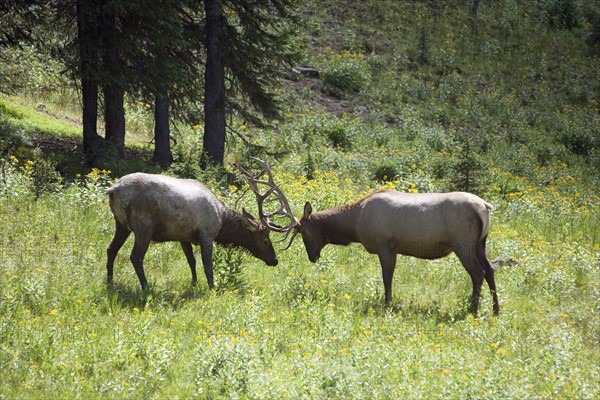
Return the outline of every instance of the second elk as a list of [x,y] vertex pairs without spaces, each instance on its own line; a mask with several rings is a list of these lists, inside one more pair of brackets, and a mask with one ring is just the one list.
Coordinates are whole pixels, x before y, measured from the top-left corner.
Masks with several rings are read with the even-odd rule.
[[[463,192],[414,194],[388,190],[373,193],[353,203],[313,213],[311,202],[306,202],[303,217],[298,221],[293,215],[287,200],[274,182],[269,167],[264,161],[258,160],[264,167],[261,173],[254,175],[242,169],[259,201],[260,219],[267,225],[280,232],[294,232],[288,248],[297,232],[301,234],[309,260],[315,263],[319,258],[322,250],[327,244],[342,245],[361,243],[368,252],[377,255],[380,261],[385,292],[385,303],[390,304],[392,297],[392,282],[398,254],[424,259],[437,259],[455,253],[470,276],[473,285],[471,312],[477,316],[482,284],[486,281],[492,294],[494,315],[499,314],[500,310],[493,269],[486,256],[486,243],[490,227],[491,204],[472,194]],[[275,212],[264,213],[261,200],[273,193],[281,206]],[[283,215],[289,217],[290,223],[283,227],[272,223],[270,217]],[[263,195],[256,190],[259,184],[267,185],[270,189]],[[268,180],[260,179],[263,174],[268,174]]]

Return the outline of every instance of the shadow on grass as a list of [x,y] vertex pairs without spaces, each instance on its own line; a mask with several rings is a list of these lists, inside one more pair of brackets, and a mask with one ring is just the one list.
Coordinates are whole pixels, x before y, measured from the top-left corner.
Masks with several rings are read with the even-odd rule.
[[[77,175],[86,175],[93,169],[87,164],[80,139],[72,137],[61,137],[38,134],[30,137],[30,144],[21,149],[24,158],[30,158],[36,148],[40,149],[43,157],[49,159],[55,166],[55,168],[66,181],[70,182],[76,179]],[[105,169],[110,170],[113,177],[119,177],[132,172],[142,172],[157,173],[161,169],[152,162],[152,149],[148,146],[147,148],[142,146],[127,146],[125,150],[125,155],[121,158],[116,155],[108,159]]]
[[120,309],[127,309],[134,310],[135,308],[142,310],[149,305],[160,308],[176,310],[179,309],[189,302],[195,300],[209,297],[213,291],[209,290],[208,287],[204,288],[195,287],[190,285],[182,290],[176,288],[168,289],[166,288],[162,289],[151,286],[146,290],[142,290],[138,285],[134,286],[117,283],[113,283],[106,286],[102,301],[106,301],[106,303],[111,310]]
[[415,316],[429,318],[438,323],[444,323],[446,324],[456,322],[463,321],[471,316],[470,307],[470,297],[462,301],[455,307],[450,309],[443,307],[435,300],[426,304],[419,304],[412,302],[392,301],[391,305],[387,306],[382,301],[377,301],[373,299],[363,303],[361,311],[364,314],[375,313],[379,315],[391,314],[401,318]]

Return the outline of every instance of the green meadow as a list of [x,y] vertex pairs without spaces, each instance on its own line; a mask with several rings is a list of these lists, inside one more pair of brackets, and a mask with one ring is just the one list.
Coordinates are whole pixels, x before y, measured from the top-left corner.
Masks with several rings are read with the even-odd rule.
[[[409,192],[473,191],[494,205],[487,253],[495,268],[501,314],[494,318],[490,293],[484,283],[478,319],[468,313],[471,280],[455,256],[430,261],[398,256],[392,305],[384,307],[380,262],[358,245],[325,247],[318,263],[310,264],[301,239],[284,251],[285,243],[275,243],[280,265],[272,268],[240,250],[219,247],[214,256],[216,291],[209,290],[199,264],[198,286],[192,287],[189,267],[178,243],[151,244],[144,261],[150,289],[143,293],[128,257],[134,241],[130,238],[117,257],[113,287],[106,286],[106,249],[115,230],[105,190],[121,175],[137,170],[201,179],[230,207],[256,212],[256,203],[242,180],[228,181],[220,171],[198,169],[202,127],[178,126],[173,165],[165,172],[151,163],[151,116],[143,105],[128,104],[128,154],[104,170],[83,168],[75,91],[69,104],[54,86],[38,91],[45,81],[39,70],[52,74],[51,82],[65,78],[36,64],[48,61],[20,57],[23,74],[36,74],[0,96],[0,399],[61,398],[424,399],[434,398],[593,399],[600,397],[600,186],[599,56],[586,41],[594,26],[583,22],[569,30],[557,25],[554,2],[482,1],[476,20],[468,14],[468,2],[400,2],[377,0],[366,2],[307,2],[303,28],[307,64],[320,68],[320,78],[297,75],[282,82],[283,119],[261,129],[232,118],[230,124],[247,142],[229,138],[226,169],[232,172],[231,161],[251,165],[250,155],[266,159],[298,219],[308,199],[316,210],[345,204],[383,187]],[[0,66],[0,79],[14,72]],[[271,233],[274,243],[282,235]]]

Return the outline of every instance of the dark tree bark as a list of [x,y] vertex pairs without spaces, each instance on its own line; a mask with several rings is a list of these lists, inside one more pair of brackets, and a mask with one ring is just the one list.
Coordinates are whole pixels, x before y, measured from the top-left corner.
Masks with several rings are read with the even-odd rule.
[[155,125],[154,130],[155,146],[152,160],[156,162],[163,168],[167,168],[172,162],[172,157],[170,149],[170,137],[169,114],[169,100],[168,95],[165,90],[164,92],[156,96],[155,105],[155,112],[154,117]]
[[94,12],[96,8],[95,0],[76,0],[77,16],[78,38],[80,57],[80,68],[79,72],[81,81],[82,98],[83,114],[82,112],[83,128],[83,150],[88,160],[91,164],[95,164],[94,160],[101,151],[102,145],[102,139],[97,133],[98,103],[98,83],[94,76],[94,72],[98,67],[98,55],[96,49],[97,37],[97,33],[94,21]]
[[112,85],[108,85],[103,88],[104,106],[105,134],[105,139],[114,145],[120,157],[124,155],[125,133],[125,119],[123,102],[124,100],[124,89]]
[[471,9],[471,14],[475,16],[477,15],[479,3],[480,0],[474,0]]
[[[94,151],[94,147],[101,138],[97,133],[98,105],[98,84],[91,77],[82,76],[81,79],[82,101],[83,111],[82,115],[83,129],[83,147],[86,154]],[[85,61],[81,63],[85,65]]]
[[207,56],[205,74],[205,99],[204,103],[205,111],[205,124],[203,148],[203,167],[209,163],[215,165],[223,165],[224,157],[226,131],[225,106],[225,70],[223,56],[224,29],[222,0],[205,0],[206,24],[206,42]]
[[105,139],[115,146],[120,157],[124,155],[125,133],[125,118],[123,102],[124,100],[124,90],[122,82],[121,66],[122,62],[119,56],[118,43],[118,36],[116,24],[116,17],[111,11],[107,9],[107,1],[103,0],[103,18],[102,16],[103,33],[102,40],[104,72],[108,75],[103,86],[104,108],[105,130]]

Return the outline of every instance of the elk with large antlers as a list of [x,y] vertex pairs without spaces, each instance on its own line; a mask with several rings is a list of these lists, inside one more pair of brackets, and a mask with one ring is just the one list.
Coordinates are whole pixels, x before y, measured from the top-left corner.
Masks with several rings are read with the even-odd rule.
[[[290,223],[278,231],[301,233],[308,257],[311,262],[317,261],[324,246],[328,244],[345,245],[360,242],[369,253],[377,254],[381,263],[386,305],[392,300],[392,280],[398,253],[423,259],[438,259],[455,253],[471,277],[473,288],[471,308],[473,313],[477,315],[482,284],[485,278],[492,295],[494,314],[499,314],[500,309],[495,284],[494,271],[486,257],[486,242],[489,231],[492,205],[472,194],[461,192],[430,194],[411,194],[388,190],[376,192],[350,204],[313,213],[311,202],[306,202],[303,216],[299,222],[294,217],[282,192],[274,183],[268,165],[261,161],[268,175],[268,180],[260,180],[265,171],[257,175],[246,174],[257,197],[262,196],[256,189],[259,184],[270,186],[268,193],[275,192],[282,206],[276,214],[283,214],[290,218]],[[269,215],[263,215],[261,210],[261,219],[269,224]]]
[[270,229],[245,211],[240,214],[225,206],[208,188],[198,181],[179,179],[166,176],[140,173],[134,173],[121,178],[108,191],[111,210],[115,217],[116,229],[114,237],[107,250],[107,282],[112,283],[114,261],[118,252],[132,231],[135,235],[135,242],[130,258],[143,290],[148,286],[143,267],[143,260],[150,242],[179,241],[191,269],[193,285],[197,282],[196,263],[191,244],[199,244],[206,277],[210,288],[214,288],[212,264],[213,243],[242,247],[271,267],[277,265],[278,261],[269,236]]

